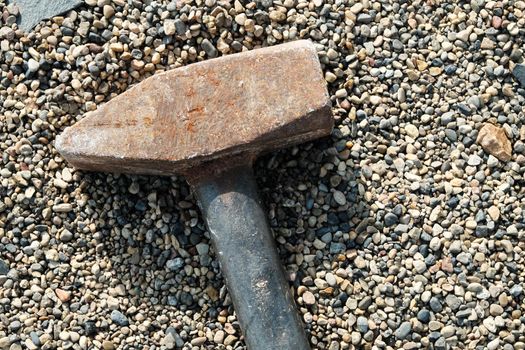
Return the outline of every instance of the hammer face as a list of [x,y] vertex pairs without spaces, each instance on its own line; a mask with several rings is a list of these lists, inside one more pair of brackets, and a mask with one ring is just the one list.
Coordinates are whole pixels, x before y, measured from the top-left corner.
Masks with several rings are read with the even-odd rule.
[[84,118],[57,138],[55,146],[70,163],[81,169],[102,171],[170,175],[183,172],[201,163],[227,156],[242,154],[256,155],[261,152],[305,141],[329,134],[333,125],[330,109],[330,101],[315,48],[309,41],[298,41],[205,61],[158,74],[145,80],[100,107],[96,111],[87,113]]

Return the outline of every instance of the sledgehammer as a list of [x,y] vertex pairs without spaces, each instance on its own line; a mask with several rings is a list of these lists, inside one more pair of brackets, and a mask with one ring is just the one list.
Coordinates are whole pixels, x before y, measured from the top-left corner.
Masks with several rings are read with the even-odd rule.
[[201,62],[154,75],[86,115],[75,125],[66,129],[56,140],[55,147],[73,166],[85,170],[158,175],[184,175],[194,191],[213,243],[248,349],[253,350],[302,350],[310,347],[280,262],[270,228],[258,195],[251,164],[260,153],[299,143],[329,134],[333,126],[328,93],[315,48],[308,40],[289,43],[255,50]]

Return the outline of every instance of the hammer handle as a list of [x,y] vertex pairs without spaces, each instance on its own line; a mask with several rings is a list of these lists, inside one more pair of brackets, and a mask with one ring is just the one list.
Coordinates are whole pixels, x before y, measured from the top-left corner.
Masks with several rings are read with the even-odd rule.
[[188,180],[193,187],[208,227],[227,287],[234,305],[236,314],[243,332],[246,345],[249,350],[308,350],[310,346],[297,310],[276,249],[274,240],[260,199],[259,199],[251,165],[239,165],[213,175]]

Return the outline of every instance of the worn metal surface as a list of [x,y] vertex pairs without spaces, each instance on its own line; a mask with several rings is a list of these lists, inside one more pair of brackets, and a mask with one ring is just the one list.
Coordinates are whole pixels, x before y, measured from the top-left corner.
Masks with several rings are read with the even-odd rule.
[[302,142],[329,134],[333,126],[328,93],[315,49],[309,41],[296,41],[285,44],[205,61],[159,74],[149,78],[90,113],[75,125],[67,129],[56,139],[55,146],[64,157],[77,168],[101,171],[167,175],[182,172],[202,162],[240,153],[250,153],[255,155],[263,151]]
[[271,231],[265,216],[265,212],[258,196],[250,161],[242,165],[225,169],[219,174],[205,178],[200,177],[196,180],[192,176],[188,179],[194,189],[211,237],[214,248],[244,336],[247,348],[251,350],[305,350],[310,349],[299,315],[295,308],[289,285],[284,275]]

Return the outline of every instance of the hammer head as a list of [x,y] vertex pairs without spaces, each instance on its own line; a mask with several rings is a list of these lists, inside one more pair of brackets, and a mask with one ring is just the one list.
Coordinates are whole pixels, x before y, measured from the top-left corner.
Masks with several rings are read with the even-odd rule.
[[208,161],[241,154],[256,155],[261,152],[302,142],[329,134],[333,125],[330,109],[330,100],[314,45],[307,41],[296,41],[290,43],[227,56],[186,66],[152,76],[101,106],[95,111],[86,113],[84,118],[57,137],[55,147],[71,164],[80,169],[126,173],[169,175],[186,172],[190,168]]

